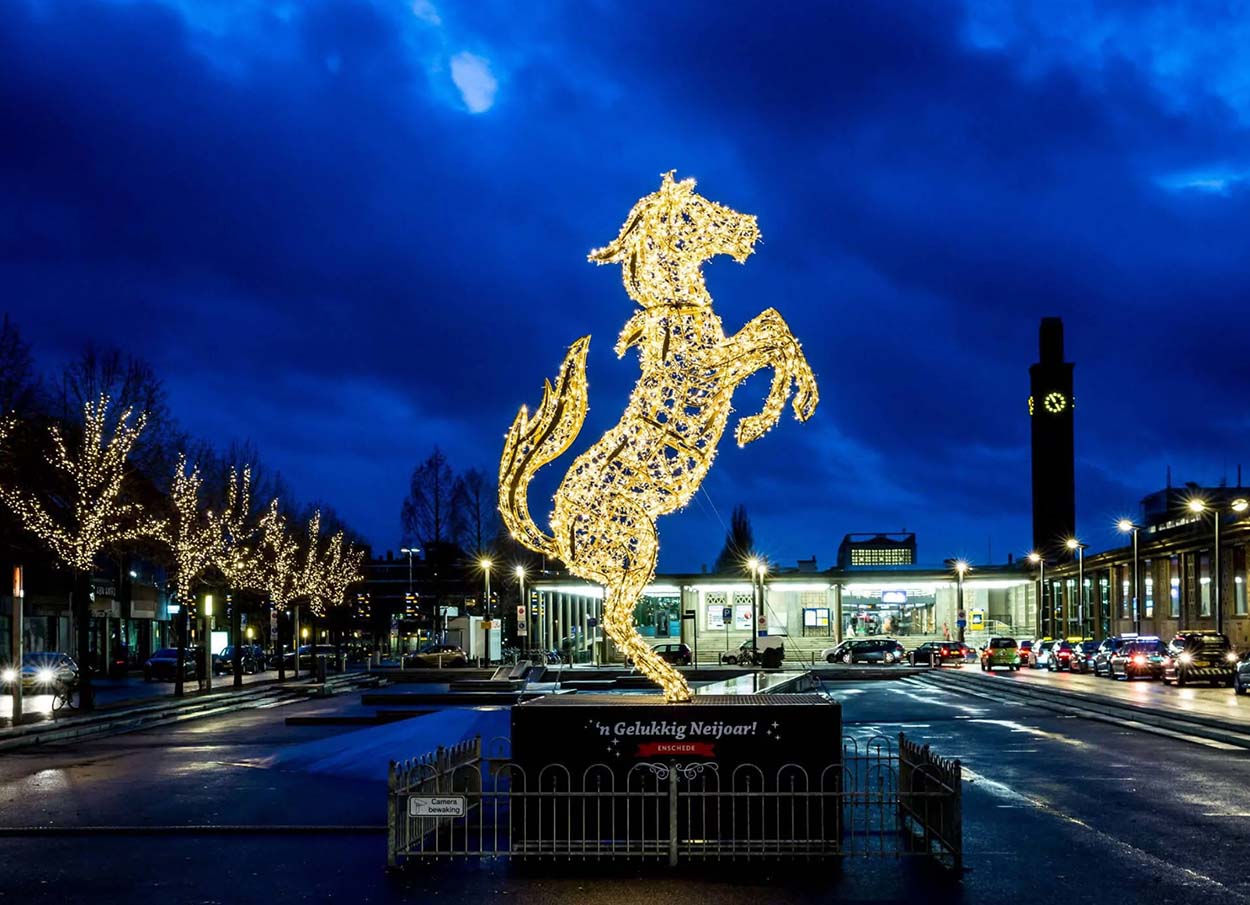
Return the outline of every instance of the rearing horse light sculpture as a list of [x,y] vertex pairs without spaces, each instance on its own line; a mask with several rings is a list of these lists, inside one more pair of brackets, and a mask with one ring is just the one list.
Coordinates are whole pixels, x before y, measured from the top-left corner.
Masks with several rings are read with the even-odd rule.
[[729,416],[733,389],[754,372],[771,366],[775,373],[762,411],[739,420],[735,435],[740,446],[756,440],[777,423],[795,384],[794,411],[799,420],[809,419],[819,401],[815,379],[796,339],[777,310],[768,308],[732,337],[726,337],[702,278],[701,265],[717,254],[727,254],[744,264],[760,234],[755,219],[703,198],[694,191],[694,179],[675,181],[671,172],[663,176],[661,189],[637,202],[615,242],[590,254],[592,263],[621,263],[625,290],[641,308],[626,323],[615,348],[619,358],[633,345],[639,348],[641,372],[621,421],[574,461],[555,494],[549,537],[534,522],[528,510],[527,486],[537,470],[563,453],[577,436],[587,411],[586,358],[589,336],[573,343],[553,384],[546,382],[541,404],[531,417],[523,406],[507,435],[500,468],[500,512],[513,537],[531,549],[562,560],[573,574],[604,585],[603,625],[611,639],[645,674],[660,685],[669,702],[690,700],[690,690],[682,675],[653,651],[634,629],[632,610],[655,571],[658,555],[657,518],[687,505],[709,470]]

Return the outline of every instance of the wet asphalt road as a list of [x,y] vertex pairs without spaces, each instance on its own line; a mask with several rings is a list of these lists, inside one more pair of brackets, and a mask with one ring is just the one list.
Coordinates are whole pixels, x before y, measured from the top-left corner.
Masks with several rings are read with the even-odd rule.
[[[800,871],[790,867],[716,867],[702,874],[673,874],[661,866],[571,871],[566,865],[531,868],[448,865],[421,868],[399,878],[384,873],[385,839],[379,834],[90,836],[0,836],[0,902],[208,902],[480,902],[502,898],[524,902],[770,903],[842,901],[1035,902],[1250,903],[1250,876],[1244,868],[1250,845],[1250,752],[1160,737],[1014,705],[961,696],[910,679],[830,685],[845,707],[846,733],[861,739],[904,732],[965,763],[964,820],[966,873],[963,884],[911,861],[861,861]],[[385,729],[283,725],[288,714],[365,713],[356,695],[236,714],[41,751],[0,753],[0,826],[160,825],[192,823],[382,825],[386,790],[366,764],[339,774],[313,772],[294,754],[325,745],[365,751],[376,760],[379,732],[405,756],[437,745],[418,718]]]

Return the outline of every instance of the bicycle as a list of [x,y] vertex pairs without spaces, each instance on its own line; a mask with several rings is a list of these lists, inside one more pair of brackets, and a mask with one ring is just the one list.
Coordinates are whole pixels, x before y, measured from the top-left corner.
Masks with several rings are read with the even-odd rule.
[[78,708],[73,699],[76,685],[58,680],[51,688],[52,700],[51,711],[55,715],[64,710],[74,711]]

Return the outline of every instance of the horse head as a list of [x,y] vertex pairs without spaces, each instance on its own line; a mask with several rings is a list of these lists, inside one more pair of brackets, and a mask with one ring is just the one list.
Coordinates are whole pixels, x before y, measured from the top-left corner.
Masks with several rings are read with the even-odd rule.
[[716,255],[727,254],[742,264],[752,252],[759,235],[756,217],[739,213],[705,198],[695,192],[695,180],[690,178],[677,182],[671,170],[663,175],[660,190],[640,200],[631,211],[617,238],[609,245],[591,252],[588,259],[598,264],[621,263],[624,289],[643,308],[667,304],[710,304],[705,288],[700,265]]

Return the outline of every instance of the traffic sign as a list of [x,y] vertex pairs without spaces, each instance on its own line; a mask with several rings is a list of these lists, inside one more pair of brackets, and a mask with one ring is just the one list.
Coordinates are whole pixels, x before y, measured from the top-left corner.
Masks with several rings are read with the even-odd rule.
[[960,628],[965,628],[967,624],[967,621],[963,619],[958,619],[956,625]]

